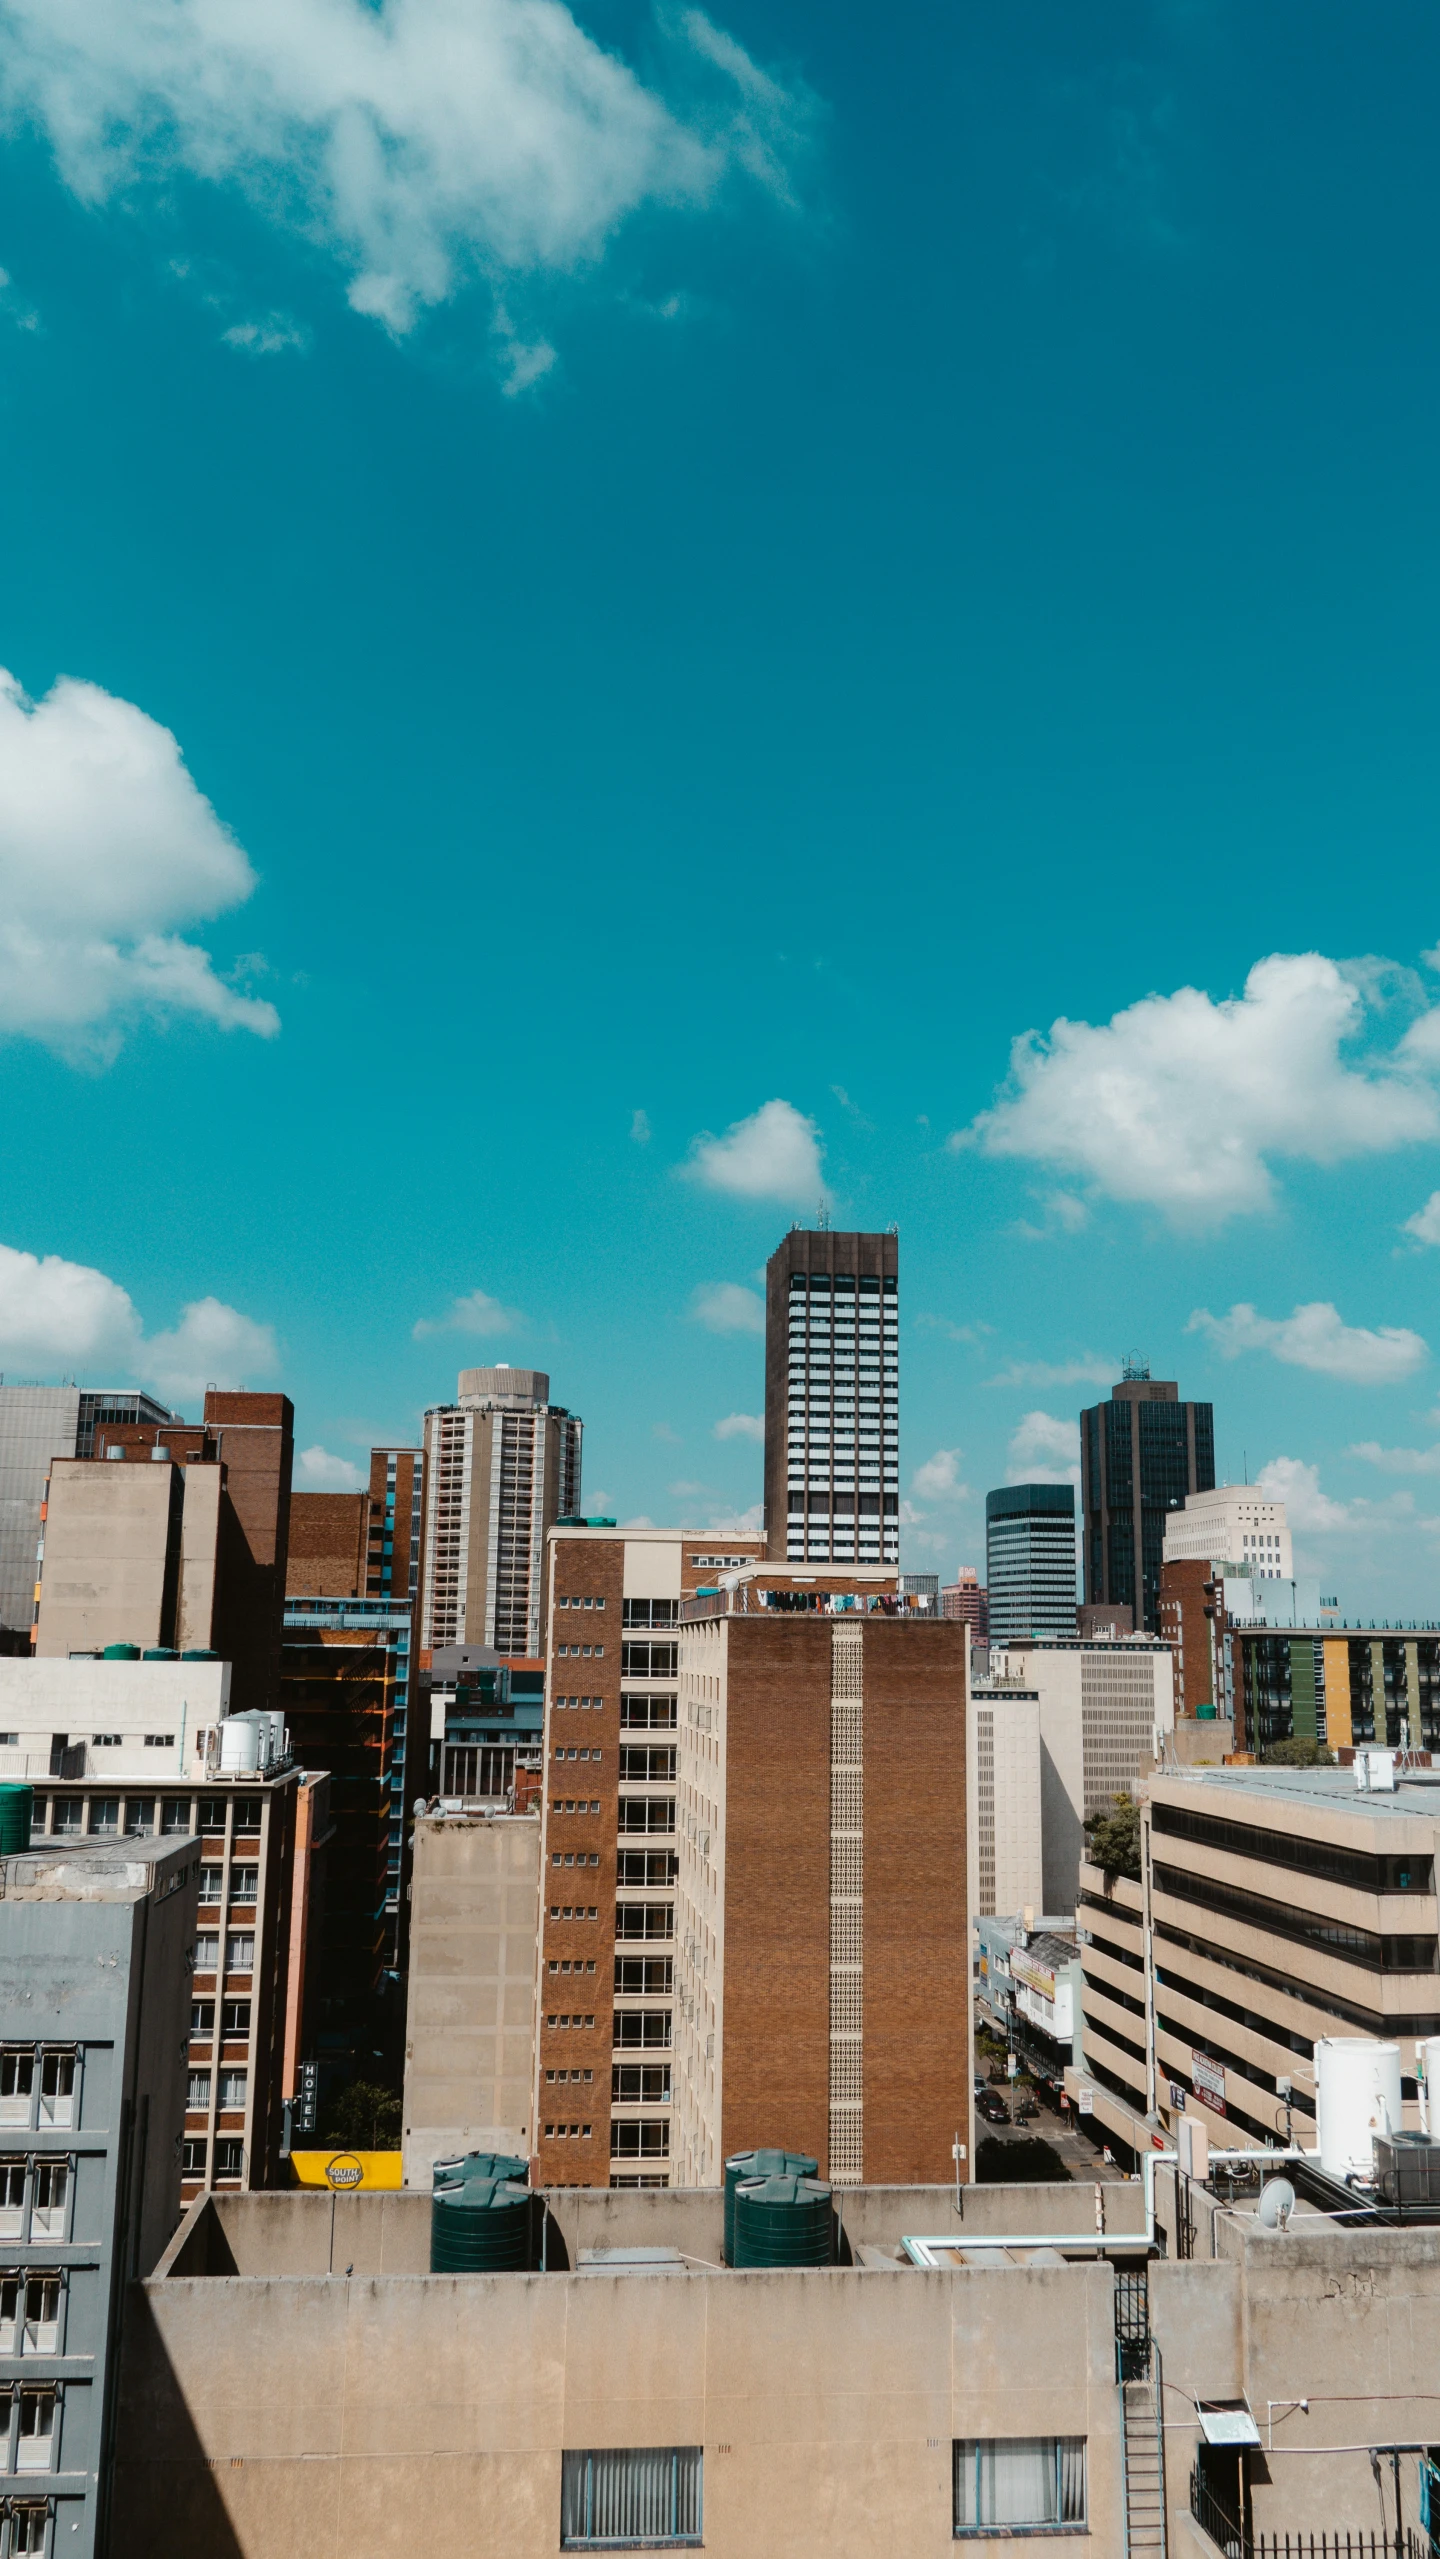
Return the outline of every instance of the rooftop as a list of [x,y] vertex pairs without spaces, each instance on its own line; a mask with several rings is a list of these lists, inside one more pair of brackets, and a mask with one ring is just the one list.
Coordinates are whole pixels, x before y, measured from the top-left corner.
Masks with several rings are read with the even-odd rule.
[[1301,1768],[1199,1766],[1164,1770],[1147,1782],[1149,1787],[1200,1786],[1246,1796],[1269,1807],[1302,1806],[1316,1812],[1353,1814],[1365,1818],[1440,1820],[1440,1768],[1424,1771],[1397,1767],[1395,1790],[1370,1791],[1359,1786],[1354,1766]]
[[178,1888],[188,1875],[196,1842],[187,1835],[117,1840],[93,1838],[37,1843],[31,1848],[0,1859],[0,1900],[115,1901],[159,1897]]

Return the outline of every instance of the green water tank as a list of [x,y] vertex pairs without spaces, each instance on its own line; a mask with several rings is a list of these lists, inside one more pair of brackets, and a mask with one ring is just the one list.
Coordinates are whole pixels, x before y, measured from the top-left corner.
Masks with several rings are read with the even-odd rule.
[[204,1648],[191,1648],[183,1651],[178,1658],[184,1661],[214,1661],[222,1658],[217,1652]]
[[738,2184],[735,2196],[734,2263],[737,2268],[826,2266],[832,2262],[832,2191],[829,2185],[807,2177],[781,2173]]
[[1202,1720],[1217,1720],[1217,1710],[1213,1701],[1199,1703],[1197,1710],[1197,1719]]
[[174,1648],[157,1648],[145,1648],[141,1658],[147,1661],[174,1661],[181,1657]]
[[506,2181],[475,2177],[455,2186],[438,2188],[432,2195],[430,2266],[432,2272],[480,2272],[528,2270],[533,2263],[534,2203],[529,2189]]
[[33,1790],[28,1784],[4,1783],[0,1785],[0,1856],[22,1853],[30,1847],[33,1804]]
[[483,2181],[524,2185],[528,2182],[528,2159],[511,2155],[472,2152],[435,2161],[433,2165],[433,2190],[437,2192]]
[[724,2263],[734,2265],[734,2197],[740,2183],[777,2175],[808,2178],[817,2175],[818,2161],[813,2157],[776,2148],[752,2150],[733,2155],[725,2162],[724,2185]]
[[135,1645],[126,1643],[113,1643],[103,1648],[102,1658],[106,1660],[135,1661],[141,1659],[141,1648]]

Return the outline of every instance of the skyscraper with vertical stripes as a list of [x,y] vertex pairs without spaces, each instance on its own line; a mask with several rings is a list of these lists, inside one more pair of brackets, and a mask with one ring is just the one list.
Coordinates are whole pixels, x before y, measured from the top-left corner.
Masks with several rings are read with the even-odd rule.
[[848,1233],[793,1228],[767,1264],[764,1502],[767,1551],[776,1560],[897,1564],[899,1552],[898,1357],[898,1238],[896,1233]]

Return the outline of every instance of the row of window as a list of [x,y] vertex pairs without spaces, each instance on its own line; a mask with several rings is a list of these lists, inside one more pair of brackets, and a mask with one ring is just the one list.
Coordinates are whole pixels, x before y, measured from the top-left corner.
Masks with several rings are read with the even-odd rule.
[[[222,2040],[227,2041],[248,2041],[251,2029],[252,2001],[242,1998],[224,2000],[219,2003]],[[210,2040],[215,2034],[217,2002],[211,1998],[191,2001],[191,2039]]]
[[1377,1934],[1331,1918],[1157,1863],[1153,1869],[1155,1889],[1372,1971],[1433,1972],[1437,1964],[1437,1941],[1434,1935]]
[[[218,2183],[242,2178],[244,2171],[244,2143],[239,2137],[219,2137],[214,2144],[214,2180]],[[182,2143],[182,2175],[186,2181],[206,2178],[209,2146],[205,2138],[189,2138]]]
[[67,2157],[14,2154],[0,2156],[0,2238],[25,2242],[40,2240],[64,2242],[68,2237],[73,2183],[73,2161]]
[[150,1794],[108,1798],[68,1792],[52,1796],[37,1794],[33,1809],[33,1830],[51,1836],[79,1836],[88,1832],[91,1836],[154,1835],[185,1836],[223,1836],[227,1828],[227,1813],[233,1809],[235,1835],[260,1832],[261,1806],[258,1798],[201,1798],[197,1819],[195,1798],[190,1795],[158,1798]]
[[1273,1865],[1295,1867],[1313,1878],[1375,1894],[1429,1894],[1434,1890],[1433,1860],[1420,1852],[1401,1856],[1364,1853],[1325,1843],[1278,1828],[1268,1829],[1159,1803],[1152,1810],[1152,1831]]
[[[230,1872],[230,1897],[232,1905],[256,1902],[259,1874],[258,1865],[234,1863]],[[200,1878],[200,1899],[203,1904],[221,1899],[223,1867],[219,1860],[209,1860],[202,1864]]]
[[[221,2070],[219,2081],[219,2108],[225,2112],[243,2111],[247,2103],[248,2089],[248,2072],[241,2070]],[[190,2071],[188,2080],[187,2112],[209,2112],[213,2081],[211,2071],[202,2069]]]
[[[225,1971],[229,1974],[251,1974],[254,1968],[255,1935],[248,1932],[229,1932],[225,1941]],[[218,1969],[220,1956],[220,1939],[218,1933],[203,1932],[198,1934],[195,1943],[194,1968],[197,1973],[213,1973]]]

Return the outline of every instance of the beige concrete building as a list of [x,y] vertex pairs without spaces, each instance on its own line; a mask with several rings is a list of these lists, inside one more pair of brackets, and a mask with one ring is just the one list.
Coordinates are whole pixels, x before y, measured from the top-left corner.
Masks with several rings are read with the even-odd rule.
[[977,1916],[1012,1915],[1043,1910],[1042,1782],[1040,1704],[1038,1691],[973,1682],[970,1693],[970,1769],[972,1909]]
[[[764,2559],[938,2559],[959,2540],[1012,2549],[1018,2536],[1062,2532],[1102,2559],[1157,2552],[1163,2511],[1171,2552],[1215,2559],[1222,2510],[1259,2537],[1393,2522],[1394,2474],[1384,2455],[1381,2512],[1368,2448],[1429,2441],[1440,2356],[1440,2231],[1354,2228],[1302,2211],[1285,2231],[1263,2227],[1249,2200],[1191,2187],[1182,2220],[1170,2168],[1154,2176],[1154,2242],[1141,2185],[970,2189],[960,2216],[951,2187],[854,2189],[845,2198],[839,2265],[809,2272],[718,2270],[721,2199],[714,2193],[566,2191],[547,2199],[544,2273],[429,2275],[429,2202],[420,2193],[214,2197],[195,2209],[129,2314],[118,2417],[113,2559],[184,2549],[190,2559],[366,2559],[417,2546],[431,2559],[536,2559],[628,2541]],[[1218,2409],[1252,2450],[1206,2444],[1205,2416]],[[1405,2451],[1396,2464],[1406,2519],[1416,2516],[1417,2459]]]
[[1416,2128],[1416,2045],[1440,2032],[1440,1990],[1435,1863],[1440,1846],[1440,1787],[1424,1772],[1400,1775],[1392,1791],[1360,1791],[1353,1769],[1196,1768],[1155,1775],[1144,1786],[1142,1877],[1136,1882],[1082,1866],[1079,1910],[1084,1966],[1084,2073],[1075,2080],[1112,2138],[1134,2151],[1171,2136],[1182,2115],[1200,2113],[1216,2138],[1281,2142],[1289,2122],[1302,2147],[1316,2142],[1316,2044],[1323,2038],[1366,2037],[1398,2043],[1406,2125]]
[[35,1646],[38,1658],[64,1659],[72,1653],[122,1642],[146,1648],[209,1649],[214,1639],[225,1470],[213,1460],[181,1466],[158,1447],[147,1464],[59,1460],[52,1465],[44,1514],[42,1563]]
[[1173,1663],[1169,1646],[1145,1634],[1116,1637],[991,1647],[992,1678],[997,1691],[1006,1686],[1035,1691],[1039,1700],[1044,1908],[1054,1915],[1074,1910],[1086,1819],[1106,1810],[1119,1792],[1131,1793],[1157,1757],[1175,1721]]
[[578,1416],[550,1404],[550,1378],[542,1372],[499,1365],[460,1372],[455,1403],[427,1409],[424,1424],[424,1481],[418,1599],[421,1650],[463,1644],[491,1647],[502,1655],[536,1660],[544,1649],[546,1533],[555,1520],[576,1513],[580,1501],[583,1425]]
[[491,1812],[423,1817],[414,1822],[410,1948],[403,2112],[405,2184],[429,2185],[434,2159],[472,2149],[529,2156],[533,2146],[536,1989],[540,1910],[540,1821],[538,1811],[520,1815]]

